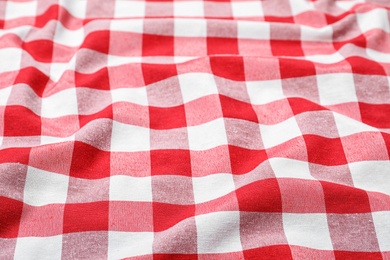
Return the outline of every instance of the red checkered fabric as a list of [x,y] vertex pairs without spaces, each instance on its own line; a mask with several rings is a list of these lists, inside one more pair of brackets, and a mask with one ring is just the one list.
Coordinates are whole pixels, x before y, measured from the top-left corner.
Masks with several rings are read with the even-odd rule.
[[356,259],[390,259],[390,2],[386,0],[317,0],[175,0],[87,1],[48,0],[44,1],[14,0],[0,3],[0,259]]

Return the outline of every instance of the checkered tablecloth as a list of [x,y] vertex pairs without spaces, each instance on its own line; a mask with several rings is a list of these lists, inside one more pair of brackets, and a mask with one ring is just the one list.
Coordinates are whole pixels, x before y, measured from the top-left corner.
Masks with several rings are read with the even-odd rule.
[[137,0],[127,1],[13,0],[0,3],[0,259],[341,259],[390,259],[390,0],[349,1],[321,0],[316,1],[294,0]]

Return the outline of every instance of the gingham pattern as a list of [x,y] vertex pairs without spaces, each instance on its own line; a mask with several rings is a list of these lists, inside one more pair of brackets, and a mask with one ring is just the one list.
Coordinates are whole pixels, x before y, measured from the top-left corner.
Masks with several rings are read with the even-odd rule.
[[354,1],[255,0],[103,1],[21,1],[0,1],[0,259],[209,259],[390,259],[390,2],[386,0]]

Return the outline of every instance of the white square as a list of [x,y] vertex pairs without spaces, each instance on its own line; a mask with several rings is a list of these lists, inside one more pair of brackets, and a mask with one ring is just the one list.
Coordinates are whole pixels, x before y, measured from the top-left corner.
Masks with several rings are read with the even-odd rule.
[[208,176],[200,177],[196,177],[192,178],[193,184],[194,195],[195,203],[201,203],[213,200],[221,197],[231,192],[235,191],[235,186],[233,178],[231,174],[213,174]]
[[61,116],[74,115],[78,115],[78,111],[77,98],[76,88],[69,88],[71,89],[66,89],[59,92],[50,96],[42,98],[41,115],[42,117],[51,118],[56,118]]
[[246,82],[247,88],[251,103],[255,105],[260,105],[265,104],[286,98],[284,94],[283,95],[282,81],[280,80],[266,80],[264,81],[250,81]]
[[315,62],[323,64],[328,64],[337,63],[345,60],[345,56],[344,58],[338,51],[335,52],[331,54],[317,55],[311,55],[305,56],[305,59],[309,61]]
[[111,143],[111,152],[133,152],[146,151],[150,151],[150,132],[148,128],[125,124],[113,121]]
[[35,17],[37,14],[37,1],[16,2],[14,1],[7,1],[6,3],[5,20],[15,19],[25,17]]
[[140,18],[145,16],[145,1],[115,1],[115,12],[114,17],[117,18],[125,18],[140,17]]
[[174,21],[174,35],[178,37],[198,37],[198,38],[207,36],[207,21],[204,19],[185,19],[175,18]]
[[0,49],[0,72],[5,73],[3,72],[8,72],[18,70],[22,69],[21,68],[21,60],[22,50],[19,48],[4,48]]
[[300,25],[301,31],[301,40],[304,41],[308,41],[327,42],[332,42],[333,38],[333,28],[330,26],[319,28],[309,27],[311,26]]
[[50,66],[50,79],[55,82],[58,82],[68,68],[68,63],[51,63]]
[[244,1],[240,2],[232,1],[231,3],[233,15],[235,17],[261,17],[265,14],[263,14],[262,6],[260,1]]
[[151,177],[135,177],[119,175],[114,176],[110,177],[110,191],[109,195],[110,197],[110,201],[141,201],[152,202],[152,190]]
[[17,238],[14,257],[13,259],[35,259],[50,260],[61,259],[62,249],[62,234],[57,236],[45,237],[21,237]]
[[319,93],[320,101],[322,105],[331,105],[344,103],[349,102],[356,102],[357,100],[354,83],[353,74],[349,73],[336,73],[332,74],[317,75],[318,89]]
[[290,0],[290,5],[292,13],[292,15],[297,15],[305,12],[310,11],[315,9],[313,3],[309,2],[310,1],[296,0]]
[[351,118],[335,112],[333,112],[333,114],[335,121],[339,134],[340,137],[348,136],[354,134],[364,132],[378,132],[378,129],[375,128],[361,122],[355,120]]
[[55,43],[59,43],[59,44],[71,47],[79,47],[83,42],[85,37],[84,36],[84,31],[83,27],[80,28],[76,30],[70,30],[66,28],[59,22],[58,22],[56,26],[55,34],[53,39]]
[[24,203],[34,206],[41,206],[45,205],[58,203],[62,204],[66,202],[67,195],[68,189],[68,185],[69,177],[64,175],[46,171],[35,168],[29,166],[27,172],[24,190]]
[[68,137],[64,137],[46,136],[41,136],[41,143],[39,144],[43,145],[59,143],[71,141],[74,141],[75,139],[75,134]]
[[349,166],[354,185],[357,188],[376,192],[380,192],[385,194],[390,195],[390,161],[361,161],[348,164]]
[[307,162],[296,160],[284,158],[270,158],[269,161],[274,172],[276,177],[279,178],[292,178],[301,179],[316,180],[311,174],[310,172],[309,165]]
[[307,214],[299,214],[283,213],[283,223],[284,229],[288,244],[293,245],[323,250],[333,250],[332,244],[329,231],[326,214],[317,214],[313,213]]
[[60,5],[66,9],[71,15],[78,18],[82,18],[82,19],[86,17],[87,3],[87,1],[74,1],[64,0],[60,0]]
[[0,106],[6,106],[7,104],[8,99],[10,95],[12,88],[13,87],[8,87],[6,88],[0,89]]
[[194,100],[214,94],[218,94],[218,90],[213,75],[205,73],[190,73],[186,74],[178,75],[179,82],[183,98],[184,104]]
[[186,17],[196,17],[203,16],[204,14],[204,5],[202,1],[186,1],[180,2],[178,1],[174,3],[174,16],[177,17],[181,17],[179,16]]
[[154,232],[118,232],[110,231],[108,240],[108,259],[122,259],[136,256],[145,255],[150,255],[154,252],[152,251],[153,246]]
[[270,24],[265,22],[240,21],[237,21],[238,38],[241,39],[248,39],[265,40],[269,40],[270,38]]
[[197,239],[198,253],[221,253],[238,251],[242,251],[242,247],[240,239],[240,213],[236,211],[220,211],[222,212],[208,213],[210,214],[199,215],[195,217],[197,232]]
[[386,9],[374,9],[370,11],[363,13],[358,13],[356,14],[358,23],[360,30],[364,33],[370,31],[368,30],[378,29],[382,30],[388,33],[390,32],[389,19],[388,13]]
[[111,90],[112,100],[113,103],[118,102],[127,102],[144,106],[147,106],[148,104],[147,94],[146,89],[145,87],[141,87],[139,88],[122,88]]
[[213,148],[224,145],[227,145],[226,131],[223,118],[219,118],[210,122],[200,125],[188,127],[188,133],[189,145],[191,150],[199,150],[197,151],[205,150]]
[[294,117],[292,117],[278,124],[272,125],[260,125],[260,129],[261,135],[263,142],[265,148],[270,148],[283,143],[290,140],[294,138],[302,135],[298,125]]
[[390,211],[383,211],[379,212],[372,212],[372,215],[375,228],[376,232],[377,239],[379,244],[380,251],[384,252],[385,251],[390,251]]
[[[141,33],[143,33],[143,19],[126,19],[124,20],[111,20],[110,26],[110,30],[113,31],[122,32]],[[121,1],[116,1],[119,2]]]

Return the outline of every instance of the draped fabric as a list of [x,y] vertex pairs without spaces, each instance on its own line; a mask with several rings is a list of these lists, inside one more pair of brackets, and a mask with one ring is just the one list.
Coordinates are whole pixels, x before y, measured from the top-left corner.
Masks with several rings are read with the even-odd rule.
[[0,259],[357,259],[390,259],[390,2],[386,0],[317,0],[142,0],[120,1],[13,0],[0,2]]

